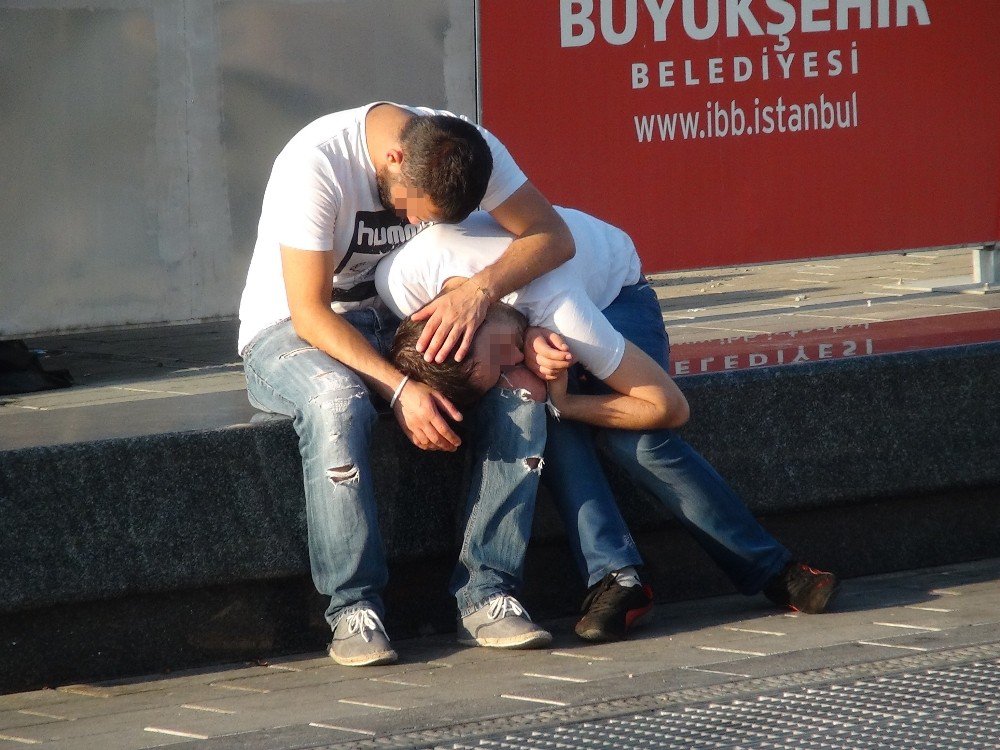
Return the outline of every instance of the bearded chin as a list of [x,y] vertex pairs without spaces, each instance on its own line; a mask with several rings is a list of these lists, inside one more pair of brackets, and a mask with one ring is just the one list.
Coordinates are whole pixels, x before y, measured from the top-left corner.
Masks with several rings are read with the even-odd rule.
[[396,209],[393,203],[389,185],[388,172],[388,168],[384,167],[376,172],[376,183],[379,200],[385,209],[395,213]]

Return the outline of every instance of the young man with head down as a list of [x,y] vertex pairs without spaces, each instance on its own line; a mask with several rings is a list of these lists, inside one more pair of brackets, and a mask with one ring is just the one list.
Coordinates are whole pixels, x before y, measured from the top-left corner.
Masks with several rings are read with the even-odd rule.
[[[427,323],[421,347],[430,358],[463,357],[491,302],[560,264],[573,255],[573,240],[563,221],[521,172],[504,147],[486,131],[450,113],[380,102],[318,118],[293,137],[276,159],[265,192],[255,248],[241,302],[239,350],[244,359],[250,401],[260,409],[292,416],[298,435],[305,485],[311,570],[317,589],[331,598],[326,616],[333,633],[329,654],[344,665],[383,664],[397,659],[381,621],[387,569],[376,517],[369,447],[376,411],[373,398],[388,403],[405,434],[420,449],[454,451],[461,441],[449,422],[463,416],[440,392],[406,377],[386,357],[398,321],[378,299],[372,278],[377,260],[428,222],[459,222],[480,204],[517,240],[459,290],[443,296],[422,312]],[[539,404],[525,403],[493,389],[465,421],[472,422],[474,472],[467,503],[464,541],[451,585],[459,606],[459,626],[467,641],[481,645],[515,648],[547,644],[551,635],[533,623],[514,597],[533,512],[538,473],[526,459],[541,456],[546,420]],[[488,453],[488,440],[476,436],[491,436],[502,448]],[[503,470],[508,463],[525,468],[517,473]],[[489,526],[495,521],[503,527],[501,535]]]
[[[408,320],[401,325],[394,348],[396,365],[467,405],[499,380],[509,387],[546,399],[541,377],[548,381],[548,398],[558,418],[549,420],[543,477],[567,529],[567,537],[589,589],[576,633],[589,641],[623,638],[630,624],[651,606],[650,591],[641,585],[635,570],[642,562],[598,462],[592,431],[597,428],[611,457],[680,520],[745,595],[764,591],[774,602],[808,612],[824,611],[837,587],[836,577],[793,560],[790,552],[765,531],[715,470],[673,431],[689,418],[688,403],[668,374],[669,345],[655,293],[644,279],[633,243],[623,231],[580,212],[557,207],[573,234],[576,250],[574,258],[503,298],[493,309],[474,340],[472,360],[461,363],[430,363],[415,350],[422,323]],[[380,295],[400,317],[417,312],[443,290],[454,289],[503,252],[513,238],[486,213],[476,212],[458,226],[433,226],[381,261],[375,276]],[[523,359],[538,378],[526,377],[519,365]]]

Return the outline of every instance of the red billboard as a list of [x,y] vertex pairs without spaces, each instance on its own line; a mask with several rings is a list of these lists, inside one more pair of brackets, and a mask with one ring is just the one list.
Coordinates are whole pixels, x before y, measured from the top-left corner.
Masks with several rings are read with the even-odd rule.
[[630,231],[650,271],[995,241],[1000,238],[1000,7],[998,0],[480,0],[481,121],[504,141],[531,179],[553,202],[586,210]]

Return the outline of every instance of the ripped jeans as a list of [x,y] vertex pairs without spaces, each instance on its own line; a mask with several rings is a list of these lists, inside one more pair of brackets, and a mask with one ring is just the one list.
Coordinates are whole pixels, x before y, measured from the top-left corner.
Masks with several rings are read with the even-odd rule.
[[[299,442],[304,477],[311,572],[316,588],[331,599],[325,616],[333,628],[341,609],[366,599],[383,617],[382,591],[389,577],[377,519],[369,447],[377,413],[366,385],[354,371],[297,337],[289,320],[259,332],[243,353],[249,400],[256,409],[291,416]],[[462,547],[451,585],[462,614],[473,611],[494,593],[515,591],[520,587],[525,550],[529,538],[541,463],[530,458],[542,456],[546,427],[544,405],[515,397],[515,393],[494,388],[465,420],[474,428],[468,439],[473,467]],[[386,357],[399,321],[389,313],[370,308],[347,312],[341,316],[359,330],[379,353]]]

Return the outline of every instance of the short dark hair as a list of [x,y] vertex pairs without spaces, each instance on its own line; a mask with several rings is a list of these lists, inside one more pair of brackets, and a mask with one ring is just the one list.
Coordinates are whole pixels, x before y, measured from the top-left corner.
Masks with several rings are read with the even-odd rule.
[[422,382],[441,393],[460,409],[469,408],[481,398],[482,394],[471,382],[477,363],[470,357],[459,363],[449,356],[443,363],[425,361],[423,354],[416,349],[416,344],[425,326],[426,321],[417,322],[408,317],[398,327],[392,347],[391,357],[396,367],[413,379]]
[[402,129],[400,139],[403,155],[401,170],[403,177],[415,187],[421,189],[441,212],[441,220],[448,223],[460,222],[478,207],[484,196],[492,173],[493,161],[490,149],[484,137],[474,125],[457,117],[444,115],[415,115],[409,119]]

